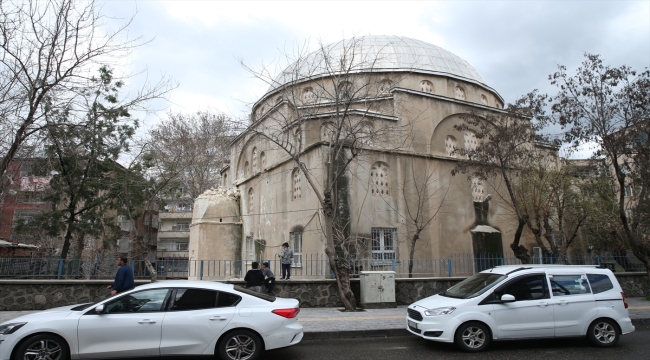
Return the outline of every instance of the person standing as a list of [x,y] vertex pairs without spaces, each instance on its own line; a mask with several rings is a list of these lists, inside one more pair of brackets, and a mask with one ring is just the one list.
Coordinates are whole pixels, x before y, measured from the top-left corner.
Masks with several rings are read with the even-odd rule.
[[264,262],[262,265],[262,273],[265,277],[266,278],[264,282],[267,290],[268,295],[273,295],[273,289],[275,281],[275,277],[272,271],[270,270],[268,262]]
[[111,290],[111,296],[133,289],[135,287],[134,280],[134,275],[133,271],[127,264],[128,260],[126,256],[120,256],[117,261],[119,268],[116,274],[114,282],[112,285],[107,286],[107,289]]
[[261,270],[258,269],[260,263],[256,262],[252,262],[252,269],[247,272],[244,279],[247,284],[247,288],[257,292],[261,292],[261,287],[264,283],[264,276]]
[[280,258],[282,275],[281,280],[290,280],[291,272],[292,258],[293,260],[294,255],[293,251],[289,248],[289,244],[286,242],[282,245],[282,249],[279,255]]

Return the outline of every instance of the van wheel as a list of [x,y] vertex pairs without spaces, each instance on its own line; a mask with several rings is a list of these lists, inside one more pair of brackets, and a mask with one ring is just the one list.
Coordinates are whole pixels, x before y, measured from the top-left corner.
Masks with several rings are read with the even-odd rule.
[[53,334],[39,334],[26,339],[21,344],[16,350],[14,356],[13,360],[36,359],[66,360],[70,359],[68,343],[62,338]]
[[233,331],[227,334],[219,342],[219,347],[218,352],[222,360],[255,360],[260,356],[263,350],[263,346],[262,341],[256,334],[251,331],[242,329]]
[[616,345],[620,338],[620,334],[616,325],[613,320],[602,318],[604,319],[597,319],[589,326],[587,336],[588,340],[594,345],[598,347],[612,347]]
[[491,341],[491,337],[489,329],[483,324],[476,322],[469,322],[461,325],[457,330],[455,334],[455,342],[463,351],[470,352],[477,352],[485,350],[489,345]]

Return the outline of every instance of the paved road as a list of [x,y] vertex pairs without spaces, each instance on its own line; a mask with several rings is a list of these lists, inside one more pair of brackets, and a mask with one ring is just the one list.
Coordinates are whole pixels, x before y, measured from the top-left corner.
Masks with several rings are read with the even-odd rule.
[[637,327],[637,331],[622,338],[617,347],[609,349],[601,349],[593,347],[583,338],[548,340],[496,342],[485,353],[471,354],[461,352],[451,344],[442,344],[425,341],[414,336],[382,338],[366,338],[343,340],[313,340],[305,341],[295,347],[268,352],[260,359],[267,360],[343,360],[353,359],[358,360],[396,360],[407,359],[411,360],[452,359],[483,359],[498,360],[514,359],[539,360],[620,359],[648,359],[650,352],[650,326]]
[[[624,336],[616,347],[608,349],[601,349],[592,346],[583,338],[496,342],[484,353],[465,353],[460,351],[452,344],[443,344],[426,341],[414,336],[406,336],[383,338],[333,339],[327,340],[307,340],[296,346],[288,348],[266,352],[259,360],[400,360],[404,359],[413,360],[478,359],[501,360],[565,360],[624,359],[628,360],[648,359],[650,352],[650,326],[638,327],[634,333]],[[164,360],[186,360],[186,357],[172,358],[166,356]],[[202,359],[212,359],[212,357],[198,357]],[[149,360],[147,359],[131,359],[135,360]]]

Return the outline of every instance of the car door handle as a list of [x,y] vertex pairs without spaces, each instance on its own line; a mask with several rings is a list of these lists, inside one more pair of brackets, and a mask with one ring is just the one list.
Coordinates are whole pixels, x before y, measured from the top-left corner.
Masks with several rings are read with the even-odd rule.
[[156,321],[147,319],[145,319],[137,322],[140,324],[152,324],[156,323]]
[[208,319],[214,321],[217,320],[224,320],[228,319],[226,317],[218,316],[213,316]]
[[568,303],[568,301],[566,300],[560,300],[556,303],[559,305],[567,305]]
[[540,302],[536,305],[539,307],[544,307],[548,306],[548,303],[546,302]]

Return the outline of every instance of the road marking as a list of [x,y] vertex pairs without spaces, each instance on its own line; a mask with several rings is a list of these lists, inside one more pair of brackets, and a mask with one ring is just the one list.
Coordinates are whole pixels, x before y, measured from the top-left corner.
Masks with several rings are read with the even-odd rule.
[[394,315],[392,316],[370,316],[348,317],[339,317],[317,318],[299,318],[298,321],[300,322],[323,321],[347,321],[370,320],[393,319],[404,319],[407,317],[404,315]]

